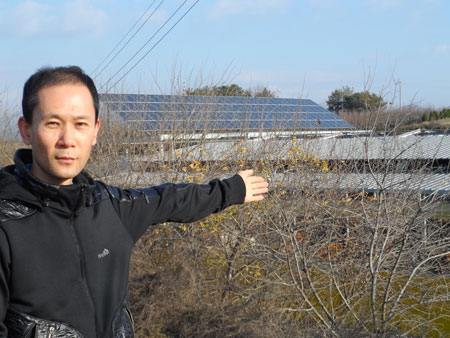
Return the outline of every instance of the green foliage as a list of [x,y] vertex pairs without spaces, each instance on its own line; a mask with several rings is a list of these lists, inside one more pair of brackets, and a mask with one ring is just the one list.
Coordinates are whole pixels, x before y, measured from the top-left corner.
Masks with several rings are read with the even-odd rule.
[[272,91],[266,87],[259,87],[255,89],[244,89],[235,83],[230,85],[212,86],[206,86],[199,88],[189,88],[184,90],[185,95],[211,96],[226,96],[249,97],[276,97],[276,93]]
[[428,122],[441,120],[448,119],[450,118],[450,108],[443,108],[443,109],[439,111],[435,110],[427,112],[425,112],[422,116],[422,122]]
[[439,118],[439,113],[436,111],[432,111],[430,114],[430,121],[433,120],[438,120]]
[[266,87],[260,87],[253,90],[250,89],[251,95],[251,96],[256,97],[268,97],[273,98],[277,97],[276,93],[272,91]]
[[328,98],[327,102],[328,106],[328,109],[339,114],[341,112],[344,110],[349,111],[358,111],[356,112],[376,110],[383,107],[387,104],[385,103],[382,97],[368,91],[358,92],[354,92],[354,89],[348,86],[342,87],[344,88],[334,90]]
[[379,96],[373,93],[369,93],[368,91],[363,91],[365,92],[356,93],[350,97],[350,101],[348,105],[350,110],[362,111],[367,110],[375,110],[384,107],[386,104],[383,99]]
[[345,103],[348,99],[350,97],[353,95],[353,88],[349,87],[350,86],[346,86],[339,89],[334,90],[328,98],[327,102],[329,110],[338,113],[338,114],[343,111],[343,107],[346,107]]

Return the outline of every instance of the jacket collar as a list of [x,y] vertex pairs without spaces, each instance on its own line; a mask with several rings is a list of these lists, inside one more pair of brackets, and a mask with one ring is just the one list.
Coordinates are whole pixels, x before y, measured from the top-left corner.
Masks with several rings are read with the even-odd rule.
[[14,173],[20,185],[35,196],[44,206],[51,206],[66,209],[73,211],[84,205],[89,204],[91,199],[87,196],[91,196],[95,188],[93,179],[84,170],[74,178],[74,184],[65,186],[48,184],[32,175],[28,165],[32,163],[32,149],[20,149],[16,151],[14,158],[15,166]]

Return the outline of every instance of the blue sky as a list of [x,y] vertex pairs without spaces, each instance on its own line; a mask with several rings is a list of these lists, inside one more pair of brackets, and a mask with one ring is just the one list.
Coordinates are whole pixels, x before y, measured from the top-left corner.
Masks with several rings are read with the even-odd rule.
[[[185,87],[236,83],[245,88],[266,86],[277,92],[280,97],[296,97],[309,98],[323,105],[333,90],[348,85],[359,91],[366,89],[383,96],[386,101],[399,105],[399,90],[401,82],[403,106],[412,103],[423,106],[450,107],[450,1],[446,0],[200,0],[180,22],[112,91],[126,92],[169,93],[178,91]],[[79,65],[93,76],[95,69],[136,21],[150,8],[143,20],[161,3],[159,8],[122,52],[96,78],[97,85],[106,89],[123,75],[123,70],[106,85],[104,84],[130,59],[185,0],[71,0],[26,0],[0,0],[0,98],[12,105],[19,101],[22,85],[29,75],[43,65]],[[183,7],[128,66],[125,71],[149,50],[153,45],[196,0],[187,0]]]

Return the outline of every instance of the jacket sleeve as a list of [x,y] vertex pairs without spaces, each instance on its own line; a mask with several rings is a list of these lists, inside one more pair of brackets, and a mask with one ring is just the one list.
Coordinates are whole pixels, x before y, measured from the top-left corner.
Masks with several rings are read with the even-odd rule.
[[112,191],[118,212],[123,223],[135,242],[136,242],[145,231],[149,225],[170,221],[175,222],[193,222],[224,209],[229,206],[235,204],[240,204],[244,202],[246,190],[244,180],[237,174],[230,178],[222,180],[215,179],[206,184],[165,184],[145,189],[129,190],[122,190],[115,188],[108,187],[117,191]]
[[10,261],[9,248],[8,242],[5,234],[0,227],[0,337],[7,337],[7,329],[4,323],[5,318],[9,301],[9,290],[8,286]]

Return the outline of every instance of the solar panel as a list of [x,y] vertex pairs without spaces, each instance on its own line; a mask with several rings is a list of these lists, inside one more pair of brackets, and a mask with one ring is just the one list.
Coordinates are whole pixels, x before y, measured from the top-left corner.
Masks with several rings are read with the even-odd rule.
[[245,130],[256,131],[310,129],[353,129],[353,126],[343,120],[336,115],[308,99],[276,98],[244,97],[193,96],[171,95],[116,94],[100,94],[100,100],[102,104],[102,110],[110,114],[117,114],[135,128],[146,131],[169,131],[180,130],[217,132],[224,131],[240,131]]

